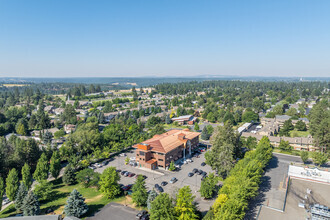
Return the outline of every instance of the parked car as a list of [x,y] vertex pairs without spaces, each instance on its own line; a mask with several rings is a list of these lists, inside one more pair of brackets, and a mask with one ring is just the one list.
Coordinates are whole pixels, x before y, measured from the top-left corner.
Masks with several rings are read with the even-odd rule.
[[207,163],[203,162],[202,161],[201,166],[205,166],[206,164]]
[[192,171],[192,173],[197,173],[198,171],[197,167],[196,169],[195,167]]
[[148,214],[143,215],[140,219],[143,220],[149,220],[150,219],[150,215]]
[[163,192],[164,192],[163,188],[160,186],[158,186],[157,190],[162,193]]
[[136,216],[137,219],[141,219],[141,217],[148,213],[146,210],[143,210],[139,212]]
[[129,172],[128,177],[132,177],[135,176],[135,173],[130,173]]
[[163,181],[161,184],[162,186],[166,186],[168,183],[169,182]]
[[88,166],[88,168],[93,170],[96,169],[94,166]]
[[120,156],[126,156],[126,154],[125,153],[121,153],[121,154],[118,155]]
[[204,177],[208,176],[207,175],[207,172],[203,171],[201,175]]
[[187,162],[192,163],[193,161],[194,160],[188,159],[186,159]]
[[121,175],[123,175],[128,171],[121,171]]
[[200,175],[204,172],[202,170],[198,170],[197,174]]
[[121,170],[119,169],[117,169],[116,172],[121,173]]
[[159,186],[158,184],[155,184],[155,185],[156,190]]
[[132,185],[133,184],[128,184],[130,185],[123,186],[122,189],[123,191],[127,191],[131,189]]
[[174,177],[169,181],[171,184],[172,184],[178,181],[178,179]]
[[125,172],[124,175],[125,177],[129,176],[130,172]]
[[191,172],[189,174],[188,172],[188,177],[191,177],[195,174]]

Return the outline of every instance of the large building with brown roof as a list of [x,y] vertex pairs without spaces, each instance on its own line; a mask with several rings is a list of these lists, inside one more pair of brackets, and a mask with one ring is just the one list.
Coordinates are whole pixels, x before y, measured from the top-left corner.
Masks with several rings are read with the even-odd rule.
[[140,167],[144,167],[152,169],[156,169],[158,167],[166,168],[170,165],[171,161],[175,161],[181,158],[185,158],[192,153],[193,150],[198,146],[200,133],[196,132],[192,132],[187,129],[182,130],[172,130],[165,133],[159,135],[155,135],[154,137],[143,142],[135,145],[132,147],[136,148],[136,160],[139,164]]

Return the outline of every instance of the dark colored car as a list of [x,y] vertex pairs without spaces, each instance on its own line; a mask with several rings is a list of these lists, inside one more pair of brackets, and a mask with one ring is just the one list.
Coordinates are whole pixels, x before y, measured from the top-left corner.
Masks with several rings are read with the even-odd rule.
[[130,175],[130,172],[125,172],[124,175],[126,177]]
[[156,190],[159,186],[158,184],[155,184],[155,185]]
[[165,191],[163,189],[160,185],[157,189],[158,191],[162,193],[163,192]]
[[188,172],[188,177],[191,177],[195,174],[191,172],[189,174]]
[[121,171],[121,175],[123,175],[128,171]]
[[121,173],[121,170],[119,169],[117,169],[116,172]]
[[206,164],[207,163],[203,162],[202,161],[201,166],[205,166]]
[[202,170],[198,170],[197,174],[200,175],[204,172]]
[[140,218],[148,213],[146,210],[145,210],[143,210],[139,212],[136,216],[137,219],[142,219]]
[[135,176],[135,173],[130,173],[129,172],[128,177],[132,177]]
[[203,173],[201,174],[204,178],[205,177],[207,176],[207,172],[203,171]]
[[132,185],[133,184],[128,184],[130,185],[127,185],[123,187],[122,188],[123,191],[127,191],[131,189]]
[[139,219],[144,220],[149,220],[150,219],[149,216],[151,215],[148,214],[146,214]]
[[162,186],[166,186],[168,183],[169,182],[163,181],[161,184]]
[[197,167],[196,169],[195,167],[192,171],[192,173],[197,173],[198,171]]

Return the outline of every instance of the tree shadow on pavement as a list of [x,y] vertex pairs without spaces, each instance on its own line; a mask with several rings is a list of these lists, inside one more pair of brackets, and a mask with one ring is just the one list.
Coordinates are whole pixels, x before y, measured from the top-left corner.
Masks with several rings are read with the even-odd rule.
[[[271,177],[267,175],[265,175],[261,177],[261,183],[260,183],[258,192],[257,196],[250,200],[249,203],[244,219],[246,220],[255,219],[261,205],[263,205],[266,200],[266,194],[271,188]],[[265,174],[271,170],[278,167],[278,158],[274,155],[265,169]]]

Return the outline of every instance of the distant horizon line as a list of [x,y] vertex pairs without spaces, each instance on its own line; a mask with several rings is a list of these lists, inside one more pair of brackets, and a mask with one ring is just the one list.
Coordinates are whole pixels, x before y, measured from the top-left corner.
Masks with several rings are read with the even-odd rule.
[[247,78],[251,77],[262,78],[330,78],[330,77],[324,76],[267,76],[247,75],[242,76],[240,75],[208,75],[202,76],[204,75],[186,76],[150,76],[147,75],[143,76],[57,76],[7,76],[0,76],[0,78],[39,78],[50,79],[71,78],[214,78],[223,77],[227,78],[231,77],[240,78]]

